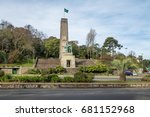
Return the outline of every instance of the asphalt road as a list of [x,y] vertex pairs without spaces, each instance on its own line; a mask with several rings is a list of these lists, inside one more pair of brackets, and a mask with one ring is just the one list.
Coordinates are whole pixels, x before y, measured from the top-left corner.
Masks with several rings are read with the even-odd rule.
[[141,89],[131,88],[100,88],[98,89],[0,89],[0,99],[3,100],[150,100],[150,89],[145,88]]

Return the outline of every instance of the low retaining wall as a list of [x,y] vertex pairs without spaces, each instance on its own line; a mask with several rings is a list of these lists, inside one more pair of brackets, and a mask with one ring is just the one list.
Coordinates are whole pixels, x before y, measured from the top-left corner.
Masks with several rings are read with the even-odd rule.
[[116,84],[118,83],[112,84],[108,84],[92,83],[0,83],[0,89],[8,89],[6,88],[10,89],[13,88],[11,89],[16,88],[51,88],[49,89],[54,88],[150,88],[150,83],[146,83],[130,84]]

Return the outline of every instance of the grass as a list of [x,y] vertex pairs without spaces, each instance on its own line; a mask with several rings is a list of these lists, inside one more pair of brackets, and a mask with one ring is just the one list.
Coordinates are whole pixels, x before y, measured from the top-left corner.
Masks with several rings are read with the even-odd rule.
[[140,83],[150,83],[150,82],[145,82],[147,81],[143,82],[145,81],[121,81],[118,80],[114,81],[94,81],[91,83],[100,83],[104,84],[102,83],[106,84],[110,83],[115,84],[117,83],[118,85],[118,83],[123,84],[127,84]]
[[32,67],[33,65],[33,63],[25,63],[23,64],[0,64],[0,67],[6,66],[11,67],[21,67],[19,66],[26,67]]

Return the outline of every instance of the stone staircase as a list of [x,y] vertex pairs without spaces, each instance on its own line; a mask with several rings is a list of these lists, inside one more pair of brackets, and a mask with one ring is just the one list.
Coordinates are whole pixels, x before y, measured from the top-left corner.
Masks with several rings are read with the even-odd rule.
[[96,64],[94,60],[92,59],[80,59],[76,58],[76,67],[85,66],[95,65]]
[[57,58],[51,58],[47,59],[38,59],[35,66],[37,69],[44,69],[53,68],[57,66],[60,66],[60,60]]

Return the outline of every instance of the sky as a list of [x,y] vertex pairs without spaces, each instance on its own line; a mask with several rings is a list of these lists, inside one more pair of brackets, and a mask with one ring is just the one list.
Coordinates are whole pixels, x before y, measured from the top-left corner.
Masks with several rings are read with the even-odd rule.
[[35,28],[47,34],[47,36],[54,36],[58,38],[60,37],[60,21],[63,16],[64,18],[64,7],[69,10],[69,13],[65,15],[66,18],[68,18],[69,30],[69,40],[77,40],[80,45],[86,43],[86,36],[90,29],[95,29],[96,33],[97,33],[95,42],[102,46],[104,42],[107,37],[113,37],[118,40],[120,44],[124,46],[121,50],[117,50],[118,52],[122,52],[127,55],[131,51],[135,52],[136,56],[141,55],[146,59],[150,59],[150,4],[150,0],[0,0],[0,19],[6,20],[14,25],[14,26],[21,27],[25,26],[27,24],[31,24]]

